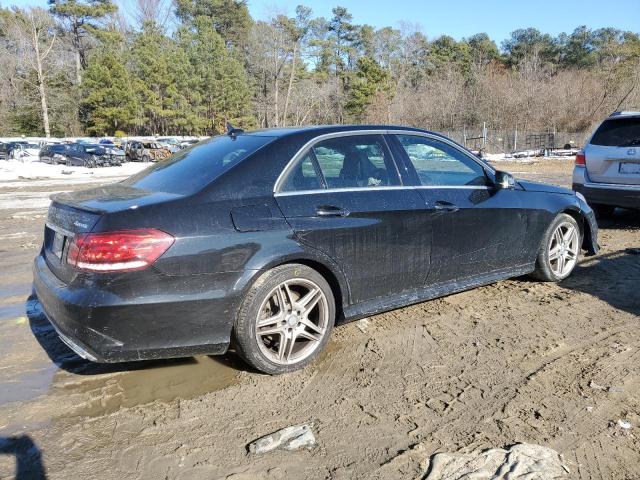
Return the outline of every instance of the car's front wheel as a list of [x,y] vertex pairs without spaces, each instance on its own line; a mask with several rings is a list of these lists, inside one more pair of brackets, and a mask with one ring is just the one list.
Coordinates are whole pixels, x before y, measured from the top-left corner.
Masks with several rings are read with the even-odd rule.
[[549,226],[543,237],[536,263],[536,268],[532,275],[536,279],[544,281],[558,282],[566,278],[570,275],[577,264],[582,242],[580,228],[576,220],[569,215],[562,213],[557,216]]
[[287,264],[275,268],[264,273],[255,283],[245,297],[234,328],[235,340],[238,352],[250,365],[263,372],[270,374],[278,374],[290,372],[304,367],[313,361],[320,353],[329,340],[335,319],[335,301],[330,287],[324,277],[310,267],[299,264]]

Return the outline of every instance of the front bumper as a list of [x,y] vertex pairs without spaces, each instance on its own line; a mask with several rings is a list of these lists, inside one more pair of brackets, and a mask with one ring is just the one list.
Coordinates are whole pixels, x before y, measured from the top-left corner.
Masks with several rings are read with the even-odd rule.
[[139,281],[112,279],[105,281],[88,278],[76,278],[67,285],[58,279],[49,268],[43,256],[39,255],[34,262],[34,290],[45,314],[61,338],[72,350],[85,359],[98,362],[115,362],[167,358],[186,357],[201,354],[224,354],[228,347],[240,296],[225,286],[233,287],[235,275],[227,274],[174,277],[148,271]]
[[591,182],[584,167],[576,167],[574,171],[573,178],[572,189],[583,194],[588,203],[592,205],[609,205],[623,208],[640,209],[640,185],[609,184],[605,183],[597,183]]

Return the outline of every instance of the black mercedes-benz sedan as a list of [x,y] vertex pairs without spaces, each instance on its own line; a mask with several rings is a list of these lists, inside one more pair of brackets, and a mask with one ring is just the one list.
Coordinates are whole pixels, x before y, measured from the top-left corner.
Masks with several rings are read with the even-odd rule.
[[355,319],[527,273],[542,281],[560,281],[572,273],[582,249],[591,255],[597,252],[597,226],[592,211],[580,195],[560,187],[518,180],[495,169],[446,137],[419,129],[385,126],[327,126],[265,130],[246,133],[239,130],[201,142],[119,183],[89,190],[53,196],[46,223],[44,244],[34,263],[34,288],[44,311],[64,342],[80,356],[100,363],[225,353],[230,345],[254,368],[272,374],[292,371],[311,363],[328,341],[334,324]]

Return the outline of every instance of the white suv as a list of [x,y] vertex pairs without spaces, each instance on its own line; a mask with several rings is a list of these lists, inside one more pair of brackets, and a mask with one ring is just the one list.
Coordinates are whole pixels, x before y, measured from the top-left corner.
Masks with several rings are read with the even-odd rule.
[[616,207],[631,208],[640,208],[640,112],[615,112],[602,122],[587,141],[582,151],[577,155],[573,175],[573,190],[582,194],[598,216],[609,216]]

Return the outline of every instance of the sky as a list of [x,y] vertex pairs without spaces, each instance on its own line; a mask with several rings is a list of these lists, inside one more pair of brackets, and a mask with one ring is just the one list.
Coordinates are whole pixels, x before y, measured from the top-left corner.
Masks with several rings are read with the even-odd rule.
[[[386,26],[399,27],[402,22],[420,26],[421,31],[431,38],[445,34],[459,39],[484,31],[499,44],[509,36],[510,32],[519,28],[534,27],[545,33],[556,35],[561,32],[571,33],[580,24],[593,29],[609,27],[640,32],[640,0],[510,0],[424,0],[420,1],[400,0],[369,1],[363,0],[248,0],[251,16],[256,19],[266,19],[274,12],[294,15],[296,5],[301,3],[313,9],[314,16],[330,17],[332,8],[338,4],[345,7],[353,14],[355,24],[368,24],[378,28]],[[0,0],[2,6],[17,5],[23,7],[29,5],[47,7],[47,0]],[[127,2],[133,0],[116,0],[116,2]]]
[[527,0],[413,0],[386,0],[382,1],[352,0],[249,0],[249,6],[252,17],[262,19],[268,16],[270,11],[282,11],[293,16],[296,5],[301,3],[313,9],[314,16],[330,17],[332,8],[337,5],[346,7],[353,16],[355,24],[369,24],[376,27],[391,26],[397,28],[402,21],[420,25],[423,32],[430,38],[445,34],[459,39],[484,31],[499,44],[514,30],[532,26],[545,33],[556,35],[564,31],[570,33],[579,25],[586,25],[590,28],[611,27],[640,32],[640,0]]

